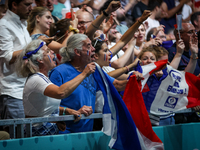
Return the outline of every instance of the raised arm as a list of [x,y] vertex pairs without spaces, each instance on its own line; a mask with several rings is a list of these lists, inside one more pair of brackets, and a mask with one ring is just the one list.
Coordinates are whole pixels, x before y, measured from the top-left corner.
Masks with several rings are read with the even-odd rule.
[[168,11],[168,7],[166,3],[164,1],[161,6],[161,7],[164,11],[165,13],[166,11],[167,16],[166,14],[165,18],[169,18],[168,19],[175,15],[183,6],[185,4],[191,0],[181,0],[179,4],[173,8],[169,10]]
[[124,79],[127,79],[129,75],[123,74],[125,73],[132,69],[132,68],[136,66],[139,60],[137,57],[134,62],[129,65],[125,67],[120,68],[112,71],[108,73],[108,75],[114,78],[118,78],[119,76],[123,75]]
[[190,60],[186,68],[185,69],[186,72],[194,73],[195,68],[196,68],[198,56],[198,40],[196,36],[194,37],[190,37],[189,48],[190,46],[191,53]]
[[[60,43],[56,41],[53,41],[47,46],[56,53],[59,53],[60,48],[65,47],[67,42],[68,38],[74,34],[74,31],[72,31],[68,30],[66,34],[67,35],[62,35],[66,38],[61,42],[63,43]],[[71,24],[72,28],[76,28],[77,30],[78,20],[79,19],[77,19],[75,14],[73,13],[73,9],[71,9],[73,15],[72,16],[72,21],[70,21],[70,26]],[[39,36],[40,40],[42,37],[40,38]],[[46,40],[42,39],[43,40],[45,41]]]
[[185,45],[182,39],[180,39],[180,40],[176,42],[176,47],[177,51],[173,59],[170,64],[170,66],[171,66],[176,69],[178,68],[182,55],[184,51]]
[[133,61],[130,60],[132,60],[131,56],[132,58],[132,54],[134,54],[134,49],[136,42],[136,37],[133,37],[132,40],[129,41],[127,50],[125,51],[124,55],[123,55],[118,59],[112,62],[111,65],[113,68],[117,69],[123,67],[127,64],[129,64]]
[[130,9],[134,7],[136,3],[136,0],[129,0],[129,2],[124,8],[126,14]]
[[63,84],[59,87],[53,84],[49,85],[46,89],[45,88],[44,95],[55,98],[60,99],[62,99],[70,95],[79,85],[85,78],[95,71],[96,66],[94,62],[93,62],[89,64],[88,64],[82,73],[73,79]]
[[96,18],[87,29],[86,31],[86,35],[91,39],[92,39],[95,32],[95,31],[99,29],[99,27],[105,18],[109,16],[108,15],[112,13],[112,12],[116,10],[120,7],[121,7],[121,5],[119,1],[118,2],[116,1],[112,1],[109,5],[107,9],[105,11],[101,13],[101,15]]
[[151,12],[147,10],[145,10],[139,20],[134,23],[123,35],[117,43],[110,49],[114,56],[120,49],[121,49],[130,41],[133,36],[133,35],[137,30],[139,26],[140,26],[142,22],[146,20],[151,14]]

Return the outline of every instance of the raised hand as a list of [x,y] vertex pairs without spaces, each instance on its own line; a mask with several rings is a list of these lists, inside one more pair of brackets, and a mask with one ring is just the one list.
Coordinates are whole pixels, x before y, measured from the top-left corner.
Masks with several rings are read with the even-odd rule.
[[176,44],[177,53],[181,54],[182,55],[184,51],[185,47],[185,45],[182,39],[178,40],[178,42]]
[[197,57],[198,51],[198,38],[195,36],[196,37],[192,36],[191,35],[189,43],[189,47],[193,56],[194,54],[196,58]]
[[106,23],[106,19],[104,19],[104,21],[102,23],[102,28],[104,29],[102,29],[105,35],[106,34],[107,34],[110,29],[113,25],[114,23],[114,22],[112,14],[107,22]]
[[142,15],[139,19],[138,21],[142,23],[143,22],[151,15],[151,11],[147,10],[145,10]]
[[[165,26],[163,25],[161,25],[156,28],[156,32],[161,30],[164,31]],[[154,35],[155,35],[155,34],[154,33]]]
[[72,21],[70,21],[70,25],[74,28],[77,28],[78,22],[78,20],[76,16],[73,11],[73,9],[71,9],[71,11]]
[[96,68],[96,66],[94,62],[92,62],[88,64],[83,71],[83,75],[84,73],[87,77],[88,76],[93,73],[95,72]]
[[117,9],[121,7],[121,3],[118,1],[112,1],[109,5],[107,9],[104,11],[108,14],[110,14],[112,12],[116,11]]

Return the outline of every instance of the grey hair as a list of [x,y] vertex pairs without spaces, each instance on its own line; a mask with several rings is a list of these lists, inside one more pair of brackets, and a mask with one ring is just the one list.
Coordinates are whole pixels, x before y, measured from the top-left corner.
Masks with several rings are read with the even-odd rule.
[[44,51],[40,48],[38,52],[27,59],[23,60],[23,58],[27,52],[33,51],[34,50],[38,48],[41,42],[44,42],[40,39],[35,39],[37,40],[34,40],[28,44],[26,48],[22,50],[22,51],[17,59],[16,66],[16,71],[18,75],[23,77],[27,77],[30,75],[28,74],[33,74],[38,72],[39,70],[39,64],[37,60],[42,60],[43,58],[43,53]]
[[84,43],[83,41],[87,39],[88,37],[84,34],[75,34],[71,36],[70,36],[68,40],[67,41],[67,47],[64,47],[59,50],[60,55],[62,56],[62,61],[61,59],[62,63],[63,63],[71,61],[75,55],[74,49],[76,49],[80,51],[82,50],[82,47]]

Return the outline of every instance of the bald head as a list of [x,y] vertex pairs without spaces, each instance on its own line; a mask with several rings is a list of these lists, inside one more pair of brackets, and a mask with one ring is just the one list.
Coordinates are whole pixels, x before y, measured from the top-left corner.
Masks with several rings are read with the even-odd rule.
[[[180,31],[180,36],[183,41],[185,45],[185,49],[188,50],[189,50],[189,46],[190,38],[193,38],[197,36],[196,32],[195,31],[195,27],[190,23],[182,23],[182,29]],[[174,35],[176,36],[176,40],[179,40],[179,37],[178,32],[175,28]]]
[[85,32],[90,25],[94,19],[92,15],[88,12],[87,11],[84,11],[76,13],[79,15],[77,15],[78,21],[78,28],[80,32],[81,33],[85,33]]

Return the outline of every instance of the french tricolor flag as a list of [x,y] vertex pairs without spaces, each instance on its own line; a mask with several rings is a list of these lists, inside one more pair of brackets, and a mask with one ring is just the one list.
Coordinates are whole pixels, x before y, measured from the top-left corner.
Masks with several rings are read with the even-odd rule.
[[147,88],[146,83],[150,75],[151,75],[157,71],[160,70],[162,70],[163,67],[165,67],[168,61],[169,60],[160,60],[162,61],[158,61],[144,66],[140,66],[139,61],[136,68],[136,71],[138,71],[143,74],[144,79],[140,82],[138,82],[139,86],[143,92],[147,90],[148,92],[148,86]]
[[[192,74],[187,72],[181,71],[179,71],[168,65],[167,65],[166,69],[163,70],[163,79],[158,82],[154,82],[153,78],[148,79],[148,75],[147,77],[148,81],[144,80],[140,81],[143,82],[140,84],[145,85],[147,82],[148,91],[143,91],[143,97],[146,107],[147,111],[155,115],[165,115],[181,110],[193,107],[200,105],[200,78],[199,78]],[[140,67],[144,70],[150,69],[150,65]],[[131,84],[135,84],[134,82]],[[151,68],[154,69],[154,67]]]
[[[99,86],[102,92],[104,97],[103,118],[103,125],[104,125],[103,129],[104,133],[111,136],[111,141],[110,139],[109,147],[117,150],[144,150],[157,149],[161,150],[165,148],[164,147],[162,142],[157,136],[152,129],[150,121],[143,100],[138,100],[131,103],[133,104],[132,111],[128,110],[124,102],[113,85],[107,77],[104,71],[100,68],[98,64],[96,64],[97,68],[93,75]],[[131,91],[132,96],[134,97],[139,94],[141,97],[141,93],[136,81],[135,87],[137,87],[135,92]],[[129,82],[127,86],[129,87],[131,82],[137,78],[131,77]],[[133,117],[131,113],[134,113],[135,117]]]

